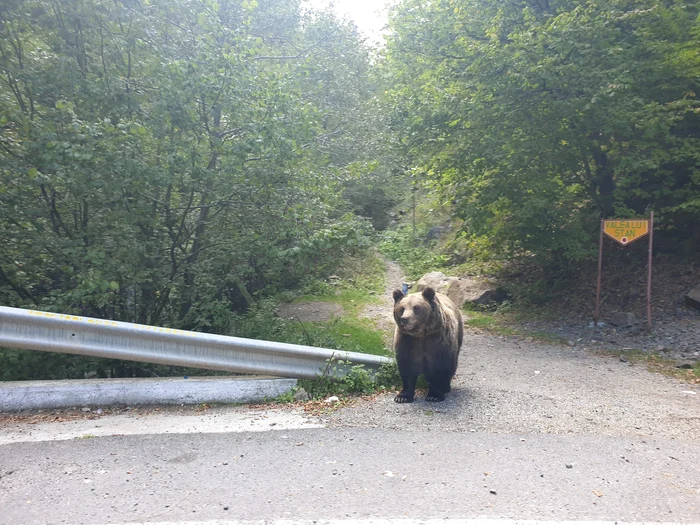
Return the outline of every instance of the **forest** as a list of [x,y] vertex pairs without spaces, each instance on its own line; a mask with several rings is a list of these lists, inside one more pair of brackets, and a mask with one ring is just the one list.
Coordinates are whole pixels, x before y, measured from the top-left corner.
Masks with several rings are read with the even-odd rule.
[[[656,251],[692,263],[700,249],[700,29],[699,3],[668,0],[403,0],[391,9],[384,45],[372,48],[352,22],[294,0],[4,0],[0,5],[0,305],[250,337],[285,337],[269,333],[270,304],[324,287],[329,276],[374,253],[376,245],[420,269],[460,263],[473,272],[525,262],[546,271],[578,269],[596,259],[600,219],[655,217]],[[76,358],[0,350],[0,378],[69,377]],[[424,248],[426,230],[449,222],[449,241],[438,251]]]

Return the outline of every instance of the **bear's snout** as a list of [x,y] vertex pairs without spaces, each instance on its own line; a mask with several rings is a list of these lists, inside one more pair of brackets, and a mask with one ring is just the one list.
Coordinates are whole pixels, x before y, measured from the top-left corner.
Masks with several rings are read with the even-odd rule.
[[405,317],[401,317],[400,320],[400,324],[403,326],[405,326],[409,324],[409,318]]

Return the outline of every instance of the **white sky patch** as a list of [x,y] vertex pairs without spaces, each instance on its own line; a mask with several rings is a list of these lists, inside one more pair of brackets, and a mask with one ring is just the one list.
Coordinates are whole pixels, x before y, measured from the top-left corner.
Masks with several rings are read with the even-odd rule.
[[387,22],[387,15],[388,7],[398,1],[396,0],[307,0],[307,4],[314,8],[324,8],[331,5],[336,13],[341,17],[346,16],[353,20],[361,31],[372,43],[376,44],[383,43],[382,31]]

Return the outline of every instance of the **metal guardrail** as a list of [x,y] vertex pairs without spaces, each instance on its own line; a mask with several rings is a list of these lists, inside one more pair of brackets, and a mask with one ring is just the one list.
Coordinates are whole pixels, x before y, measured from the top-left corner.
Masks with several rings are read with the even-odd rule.
[[246,374],[262,374],[296,378],[314,378],[325,373],[335,376],[344,375],[348,365],[329,366],[329,360],[349,362],[353,365],[363,365],[371,371],[392,360],[385,357],[299,345],[224,336],[84,317],[5,307],[0,306],[0,347],[57,352],[234,372]]

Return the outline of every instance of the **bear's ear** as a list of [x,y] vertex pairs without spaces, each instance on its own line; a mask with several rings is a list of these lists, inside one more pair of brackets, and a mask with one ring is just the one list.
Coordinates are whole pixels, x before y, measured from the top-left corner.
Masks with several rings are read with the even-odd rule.
[[422,294],[425,299],[430,302],[432,302],[435,298],[435,293],[436,293],[434,289],[430,287],[426,287],[423,291]]
[[396,305],[404,296],[403,292],[399,289],[395,289],[393,293],[393,297]]

